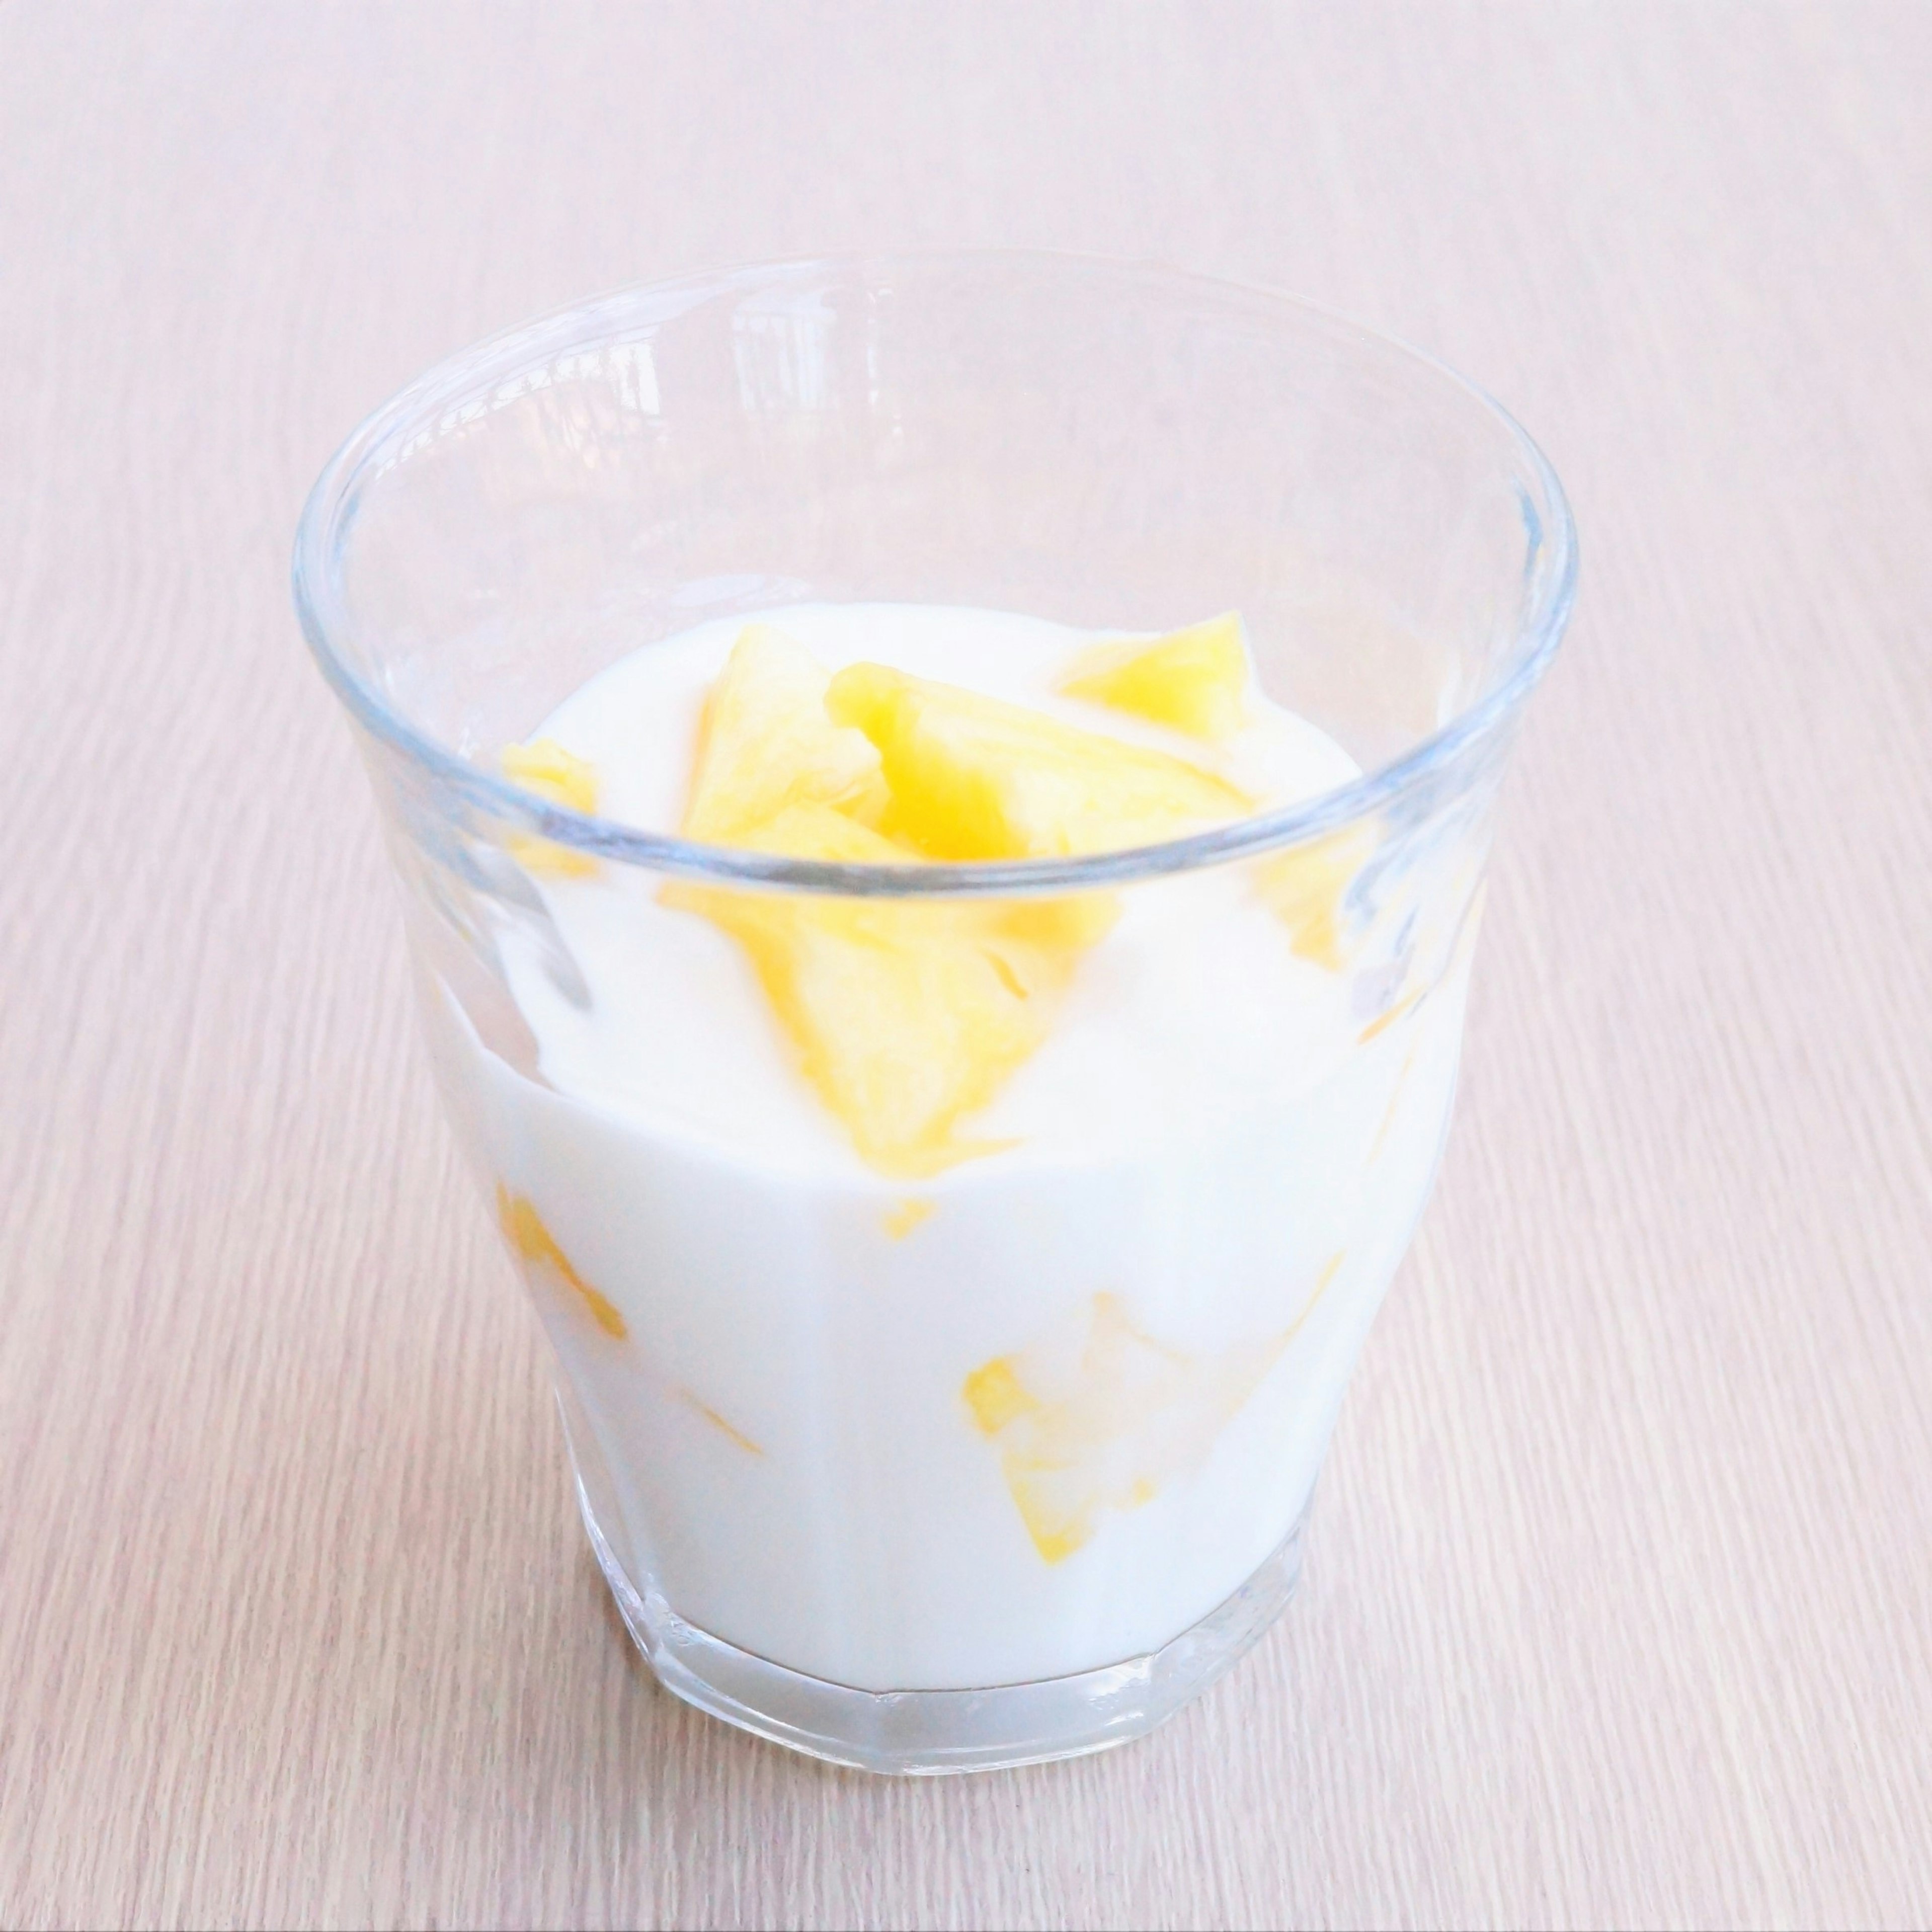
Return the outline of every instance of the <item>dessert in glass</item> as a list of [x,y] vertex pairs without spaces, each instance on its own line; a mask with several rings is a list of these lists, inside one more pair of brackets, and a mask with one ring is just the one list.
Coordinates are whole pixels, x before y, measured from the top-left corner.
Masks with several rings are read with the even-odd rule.
[[1574,534],[1548,464],[1495,404],[1428,360],[1305,304],[1194,277],[1056,256],[982,255],[778,263],[638,288],[585,304],[452,358],[376,412],[317,482],[297,538],[296,598],[310,643],[352,719],[399,875],[430,1053],[452,1121],[549,1337],[584,1526],[626,1624],[663,1683],[703,1709],[795,1749],[875,1771],[934,1772],[1010,1765],[1095,1750],[1144,1733],[1227,1669],[1282,1608],[1296,1581],[1309,1502],[1350,1370],[1429,1193],[1449,1118],[1496,788],[1526,700],[1556,646],[1574,589]]

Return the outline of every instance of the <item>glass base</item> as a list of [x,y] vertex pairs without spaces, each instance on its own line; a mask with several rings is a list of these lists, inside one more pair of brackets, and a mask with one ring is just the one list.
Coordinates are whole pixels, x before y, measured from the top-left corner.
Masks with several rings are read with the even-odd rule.
[[1271,1556],[1218,1608],[1156,1652],[1096,1670],[1054,1678],[974,1690],[870,1693],[802,1675],[736,1648],[684,1621],[656,1589],[638,1590],[620,1563],[598,1521],[572,1448],[576,1492],[590,1544],[626,1627],[662,1685],[693,1706],[767,1740],[831,1762],[880,1774],[934,1774],[1012,1767],[1097,1752],[1145,1735],[1200,1694],[1244,1655],[1284,1609],[1300,1577],[1307,1506]]

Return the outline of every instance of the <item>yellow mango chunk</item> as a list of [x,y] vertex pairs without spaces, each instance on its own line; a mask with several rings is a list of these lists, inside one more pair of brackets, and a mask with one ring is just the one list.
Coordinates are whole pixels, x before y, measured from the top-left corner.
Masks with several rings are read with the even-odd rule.
[[1080,654],[1059,683],[1061,693],[1138,716],[1207,741],[1223,740],[1239,730],[1247,717],[1250,673],[1239,614],[1232,612],[1156,638],[1100,645]]
[[[503,774],[514,783],[553,802],[588,815],[597,810],[598,790],[595,767],[550,739],[506,746],[500,757]],[[526,870],[560,876],[588,876],[597,872],[597,861],[590,855],[528,833],[518,832],[506,840],[511,854]]]
[[878,751],[862,733],[832,723],[824,704],[830,676],[802,646],[770,625],[754,624],[743,628],[706,703],[700,729],[692,782],[681,830],[687,838],[708,843],[736,844],[790,805],[809,804],[836,807],[864,823],[877,824],[887,801]]
[[[993,1148],[961,1139],[955,1132],[962,1117],[988,1102],[1043,1038],[1055,997],[1070,977],[1078,952],[1054,926],[1050,908],[991,902],[842,898],[675,882],[663,889],[664,903],[703,914],[742,946],[814,1090],[844,1126],[860,1154],[882,1172],[925,1176]],[[824,805],[793,805],[736,842],[752,849],[837,862],[880,864],[917,862],[901,845]]]
[[1343,901],[1356,876],[1376,849],[1376,839],[1368,829],[1357,825],[1268,858],[1256,866],[1256,885],[1263,899],[1288,927],[1292,948],[1297,955],[1331,971],[1340,972],[1348,964],[1352,952],[1343,916]]
[[596,812],[598,793],[594,766],[550,739],[540,739],[506,747],[501,755],[504,773],[515,783],[554,802],[586,814]]
[[1252,802],[1229,784],[1178,758],[1076,728],[1023,707],[870,663],[849,666],[831,680],[825,707],[835,723],[856,728],[878,748],[891,797],[882,827],[926,855],[947,861],[1073,856],[1159,842],[1246,814]]
[[1002,1474],[1025,1527],[1042,1560],[1057,1564],[1092,1540],[1102,1510],[1130,1510],[1150,1502],[1166,1484],[1200,1468],[1220,1435],[1312,1312],[1345,1259],[1339,1251],[1322,1266],[1306,1303],[1286,1329],[1205,1357],[1192,1357],[1161,1343],[1132,1324],[1117,1297],[1100,1292],[1018,1354],[994,1358],[966,1377],[962,1396],[977,1429],[1000,1446]]
[[531,1202],[525,1196],[514,1195],[500,1182],[496,1192],[499,1225],[514,1253],[526,1264],[554,1275],[580,1297],[600,1328],[615,1339],[623,1340],[628,1331],[621,1314],[610,1301],[581,1277],[550,1232]]

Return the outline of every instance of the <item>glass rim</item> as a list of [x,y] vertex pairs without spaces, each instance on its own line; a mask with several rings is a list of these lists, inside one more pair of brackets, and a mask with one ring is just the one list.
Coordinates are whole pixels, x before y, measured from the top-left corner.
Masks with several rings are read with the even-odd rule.
[[[308,494],[297,526],[292,568],[292,598],[305,639],[326,681],[360,725],[466,803],[590,856],[675,875],[826,896],[874,897],[1031,896],[1105,887],[1196,870],[1302,842],[1366,817],[1430,778],[1518,712],[1554,657],[1574,602],[1580,558],[1574,517],[1556,471],[1528,432],[1488,391],[1425,352],[1310,298],[1155,262],[1043,250],[982,249],[804,255],[714,268],[621,286],[506,328],[442,358],[373,410],[330,458]],[[424,733],[350,667],[334,641],[351,628],[333,569],[347,511],[360,484],[404,459],[413,444],[482,388],[511,382],[566,352],[625,338],[614,325],[661,322],[710,296],[817,273],[888,274],[896,267],[982,268],[1002,265],[1123,275],[1316,321],[1336,334],[1412,361],[1460,392],[1502,428],[1538,487],[1541,501],[1523,505],[1549,554],[1511,646],[1511,660],[1492,689],[1391,759],[1316,796],[1171,841],[1075,856],[996,861],[842,864],[705,844],[572,810],[488,770]]]

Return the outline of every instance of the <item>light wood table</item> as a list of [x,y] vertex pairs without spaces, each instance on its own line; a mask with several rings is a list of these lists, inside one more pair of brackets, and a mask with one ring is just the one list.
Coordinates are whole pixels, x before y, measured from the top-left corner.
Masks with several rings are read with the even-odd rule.
[[[1918,1923],[1932,1912],[1932,6],[1121,7],[141,6],[0,5],[0,1921],[9,1924],[1066,1924]],[[1100,1760],[971,1780],[896,1784],[817,1768],[695,1717],[652,1686],[607,1606],[568,1496],[538,1336],[452,1154],[413,1037],[393,896],[347,736],[299,645],[285,589],[292,524],[309,480],[362,412],[442,352],[595,288],[709,262],[822,249],[986,242],[1155,256],[1307,292],[1420,344],[1495,389],[1544,441],[1573,493],[1585,540],[1581,613],[1513,776],[1479,968],[1460,1114],[1436,1202],[1369,1348],[1334,1450],[1299,1601],[1241,1669],[1154,1739]]]

